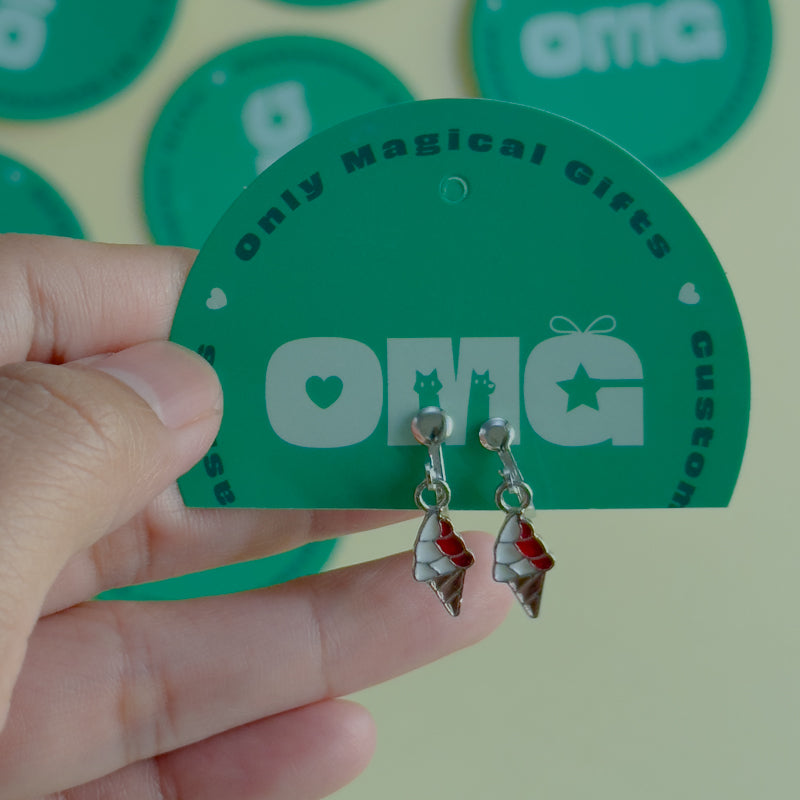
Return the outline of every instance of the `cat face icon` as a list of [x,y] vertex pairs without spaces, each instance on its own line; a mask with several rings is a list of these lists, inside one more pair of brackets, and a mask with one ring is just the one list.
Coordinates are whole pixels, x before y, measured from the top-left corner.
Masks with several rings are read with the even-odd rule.
[[472,373],[472,392],[481,392],[487,395],[492,394],[496,388],[496,384],[490,380],[489,371],[480,374],[473,370]]
[[425,374],[416,370],[416,381],[414,386],[414,390],[419,396],[420,408],[440,405],[439,398],[439,393],[443,387],[443,385],[438,376],[436,368],[432,372]]

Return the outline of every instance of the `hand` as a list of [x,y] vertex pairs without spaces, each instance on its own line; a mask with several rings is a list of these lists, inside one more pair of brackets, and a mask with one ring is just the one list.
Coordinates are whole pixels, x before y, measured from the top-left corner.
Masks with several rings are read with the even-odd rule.
[[[164,340],[194,254],[178,249],[100,245],[67,240],[7,235],[0,237],[0,526],[0,728],[0,800],[53,797],[61,800],[319,798],[347,783],[367,764],[373,744],[372,722],[364,709],[339,697],[414,668],[481,639],[502,620],[510,600],[485,572],[469,575],[469,601],[457,621],[448,617],[431,591],[411,579],[411,556],[405,554],[240,595],[167,603],[88,602],[96,593],[116,586],[157,579],[257,557],[403,518],[387,512],[309,512],[185,509],[173,484],[211,445],[221,419],[221,398],[216,376],[202,358]],[[489,560],[487,536],[478,535],[469,544],[486,564]]]

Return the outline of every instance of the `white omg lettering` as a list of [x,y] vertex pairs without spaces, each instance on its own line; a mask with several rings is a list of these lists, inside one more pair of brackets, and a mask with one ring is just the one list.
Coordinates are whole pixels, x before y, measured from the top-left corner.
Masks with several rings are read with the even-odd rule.
[[652,67],[663,61],[685,63],[722,59],[727,44],[721,11],[713,0],[669,0],[663,4],[638,3],[622,7],[601,7],[579,14],[556,12],[531,17],[524,25],[521,34],[521,50],[524,63],[530,72],[541,78],[561,78],[577,74],[582,70],[603,73],[613,68],[629,69],[636,65]]
[[601,327],[604,316],[583,332],[566,318],[556,317],[551,327],[558,334],[537,344],[523,362],[518,338],[461,338],[458,358],[454,358],[452,338],[387,339],[387,373],[385,377],[378,356],[361,341],[339,338],[308,338],[286,342],[271,355],[266,372],[266,412],[273,431],[286,442],[298,447],[325,448],[347,447],[373,436],[386,409],[387,446],[416,446],[408,424],[417,408],[434,405],[447,409],[456,426],[448,445],[465,445],[467,433],[492,416],[505,416],[524,438],[526,427],[553,444],[569,447],[588,446],[610,441],[614,446],[643,446],[644,434],[642,364],[630,344],[609,335],[612,326]]

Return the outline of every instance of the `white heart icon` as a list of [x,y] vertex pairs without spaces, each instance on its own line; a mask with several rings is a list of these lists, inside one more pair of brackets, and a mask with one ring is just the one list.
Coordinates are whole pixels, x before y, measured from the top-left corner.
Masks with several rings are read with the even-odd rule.
[[227,298],[223,290],[219,288],[213,288],[210,293],[209,297],[206,301],[206,306],[212,310],[217,310],[223,308],[227,305]]
[[692,305],[698,304],[700,302],[701,298],[693,283],[685,283],[681,288],[678,297],[679,301],[685,304]]

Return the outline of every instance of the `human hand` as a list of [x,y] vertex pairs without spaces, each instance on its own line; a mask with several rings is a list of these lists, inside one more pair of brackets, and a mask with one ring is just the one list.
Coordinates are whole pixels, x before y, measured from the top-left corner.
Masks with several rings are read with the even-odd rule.
[[[411,580],[411,556],[404,554],[239,595],[166,603],[87,602],[99,591],[273,554],[311,541],[371,528],[403,517],[387,512],[322,512],[184,509],[173,480],[204,455],[214,438],[221,418],[220,389],[213,370],[198,356],[165,341],[193,253],[169,248],[98,245],[70,240],[0,235],[0,474],[0,729],[0,799],[117,800],[232,800],[323,797],[352,779],[370,759],[374,733],[368,713],[355,703],[334,699],[397,675],[479,640],[500,623],[511,600],[488,576],[470,573],[469,601],[457,621],[445,614],[433,593]],[[471,548],[489,561],[487,536],[468,536]]]

